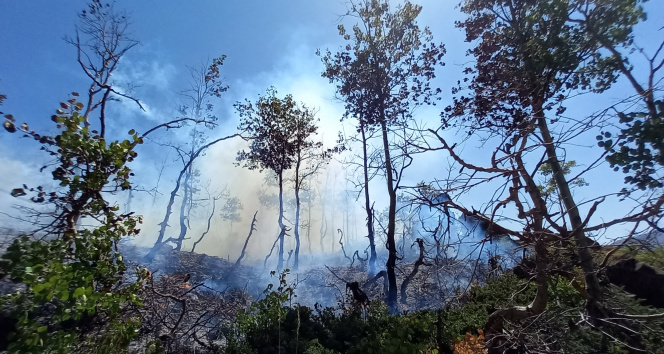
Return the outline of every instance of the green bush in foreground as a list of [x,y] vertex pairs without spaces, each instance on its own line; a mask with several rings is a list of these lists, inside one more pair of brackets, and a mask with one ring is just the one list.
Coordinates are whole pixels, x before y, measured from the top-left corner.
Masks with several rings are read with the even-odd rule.
[[[75,100],[75,94],[52,118],[61,131],[54,137],[39,135],[23,124],[23,132],[41,143],[46,151],[58,159],[51,176],[62,188],[48,193],[43,187],[14,189],[11,194],[17,197],[33,194],[30,201],[52,207],[53,221],[38,234],[20,236],[8,248],[0,262],[0,275],[23,285],[14,293],[0,297],[0,308],[14,325],[14,330],[9,335],[9,351],[17,353],[40,353],[47,352],[66,353],[78,350],[88,352],[105,348],[124,349],[135,336],[139,321],[135,318],[120,316],[128,304],[140,304],[137,294],[141,286],[140,279],[128,283],[125,274],[127,268],[117,247],[121,238],[139,233],[137,227],[141,219],[130,214],[121,215],[117,205],[110,205],[102,196],[107,190],[129,190],[131,173],[127,163],[138,155],[133,149],[143,141],[133,130],[129,132],[131,140],[107,142],[87,127],[83,127],[84,117],[80,114],[83,104]],[[12,133],[13,117],[6,116],[5,128]],[[79,227],[79,221],[84,218],[90,227]]]

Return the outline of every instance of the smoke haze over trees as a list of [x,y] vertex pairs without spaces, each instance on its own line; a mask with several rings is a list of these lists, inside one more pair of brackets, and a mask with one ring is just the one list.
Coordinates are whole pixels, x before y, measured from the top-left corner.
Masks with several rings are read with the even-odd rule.
[[142,3],[94,0],[61,4],[0,4],[0,46],[0,101],[3,124],[0,152],[0,352],[266,352],[273,353],[400,352],[434,353],[569,352],[654,352],[664,346],[664,247],[664,137],[662,85],[664,62],[663,4],[636,0],[466,0],[458,4],[434,1],[353,0],[336,3],[300,1],[296,4],[172,3],[157,7]]

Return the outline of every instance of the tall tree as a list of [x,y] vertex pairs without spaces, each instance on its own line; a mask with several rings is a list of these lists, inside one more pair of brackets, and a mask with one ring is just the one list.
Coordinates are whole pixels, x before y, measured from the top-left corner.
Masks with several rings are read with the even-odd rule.
[[[189,68],[190,79],[188,83],[189,87],[179,94],[186,100],[178,109],[181,116],[186,117],[191,117],[196,120],[205,121],[205,128],[213,129],[218,119],[214,114],[214,106],[211,99],[221,97],[222,93],[227,91],[228,87],[222,78],[219,68],[223,65],[226,55],[213,59],[211,63],[203,64]],[[191,221],[193,211],[197,204],[194,196],[201,190],[196,185],[200,183],[200,173],[195,167],[194,155],[199,147],[207,142],[208,137],[205,131],[197,124],[193,124],[190,134],[189,147],[175,147],[184,167],[189,160],[191,162],[185,173],[184,178],[182,198],[180,210],[180,233],[175,240],[176,250],[181,250]],[[203,152],[200,156],[204,156]]]
[[[644,16],[636,1],[584,1],[472,0],[465,3],[462,9],[469,17],[458,25],[466,30],[467,41],[476,43],[470,51],[476,61],[472,68],[467,68],[469,87],[457,87],[452,91],[459,94],[443,115],[444,126],[458,125],[467,129],[469,133],[484,132],[497,142],[487,167],[470,163],[459,156],[454,145],[450,145],[440,133],[431,131],[456,163],[469,172],[454,183],[459,187],[445,189],[459,194],[431,204],[454,208],[487,224],[488,235],[507,234],[534,248],[535,258],[534,280],[537,290],[535,297],[529,305],[498,310],[492,314],[486,329],[488,335],[501,331],[504,321],[517,322],[541,313],[547,308],[549,279],[553,273],[567,275],[586,300],[586,308],[591,318],[614,316],[613,312],[602,304],[603,298],[592,253],[593,242],[587,234],[620,223],[635,222],[635,230],[639,223],[661,213],[663,198],[659,195],[626,217],[589,226],[593,214],[610,193],[596,198],[584,218],[569,188],[579,181],[580,175],[567,178],[571,162],[566,162],[562,147],[570,138],[595,128],[598,115],[575,119],[583,124],[553,127],[564,116],[566,99],[571,95],[603,92],[613,84],[625,64],[625,59],[609,55],[602,48],[630,46],[632,28]],[[482,210],[464,207],[454,200],[478,184],[473,181],[480,178],[483,182],[505,179],[505,189]],[[560,203],[547,203],[548,193],[540,188],[534,178],[539,173],[549,178],[560,199]],[[552,260],[562,256],[561,248],[575,251],[577,261],[568,261],[564,270]],[[585,289],[574,277],[574,265],[579,266],[584,275]],[[611,324],[605,321],[596,324],[621,332],[624,323]],[[500,222],[510,217],[521,222],[522,229]],[[510,204],[514,206],[514,214],[508,216],[501,211]],[[600,157],[586,171],[600,163],[606,152],[599,152]],[[593,36],[593,32],[602,33],[602,41]],[[634,346],[633,338],[627,335],[623,337]]]
[[414,107],[423,103],[432,103],[433,96],[440,91],[430,88],[430,80],[435,77],[435,70],[444,53],[444,46],[433,43],[433,36],[428,28],[420,29],[415,20],[423,8],[406,1],[392,9],[388,0],[365,0],[357,3],[350,3],[349,13],[360,20],[353,26],[352,33],[348,33],[343,25],[338,25],[339,33],[349,43],[334,55],[329,50],[323,58],[326,69],[322,75],[337,84],[337,90],[346,103],[346,117],[354,117],[359,120],[359,127],[377,126],[382,134],[386,184],[389,200],[387,236],[388,259],[386,264],[389,284],[388,305],[392,312],[396,311],[398,290],[395,269],[397,254],[395,239],[397,192],[397,182],[400,178],[399,170],[395,170],[390,147],[391,126],[396,125],[406,126]]
[[307,182],[313,175],[317,173],[321,166],[326,162],[329,155],[324,152],[321,155],[322,142],[312,140],[313,136],[318,134],[317,118],[315,120],[315,112],[302,104],[300,113],[293,116],[295,127],[293,142],[293,150],[295,155],[294,166],[294,174],[293,178],[295,198],[295,218],[294,231],[296,246],[294,253],[294,258],[293,269],[297,270],[299,266],[299,255],[301,243],[299,230],[300,225],[301,198],[300,193]]
[[229,229],[229,235],[231,235],[233,231],[233,224],[242,220],[240,213],[240,211],[244,209],[244,206],[238,197],[228,195],[226,201],[220,211],[220,216],[222,220],[230,222]]
[[242,165],[251,170],[269,170],[275,173],[279,190],[279,213],[278,220],[279,232],[278,239],[279,245],[278,262],[277,269],[283,269],[284,240],[287,230],[284,220],[284,203],[283,198],[284,176],[285,171],[291,169],[296,161],[296,146],[298,123],[303,117],[311,115],[307,108],[296,103],[290,94],[282,98],[278,98],[276,89],[272,87],[254,103],[248,100],[234,104],[241,120],[238,130],[247,133],[251,141],[249,149],[239,151],[237,157],[238,165]]

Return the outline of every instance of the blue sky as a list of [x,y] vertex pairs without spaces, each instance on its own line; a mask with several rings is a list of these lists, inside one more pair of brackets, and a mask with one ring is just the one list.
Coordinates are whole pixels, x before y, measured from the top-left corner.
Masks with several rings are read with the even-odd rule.
[[[343,108],[334,98],[334,87],[319,75],[324,68],[315,53],[317,49],[336,49],[341,42],[336,28],[346,8],[345,2],[338,0],[231,1],[209,0],[185,1],[137,1],[117,0],[115,7],[126,11],[132,21],[131,34],[142,43],[125,56],[115,77],[117,82],[138,85],[133,94],[145,104],[146,113],[127,101],[111,106],[110,111],[114,116],[110,129],[111,136],[120,137],[129,127],[146,128],[173,118],[177,93],[184,88],[188,66],[196,65],[223,54],[228,56],[221,72],[231,88],[216,104],[216,112],[222,123],[211,135],[220,136],[234,131],[238,120],[232,108],[233,102],[247,98],[254,99],[272,84],[283,94],[292,93],[296,99],[319,109],[324,140],[331,142],[339,130],[353,130],[339,123]],[[71,91],[83,91],[88,83],[76,62],[76,50],[62,38],[73,34],[78,12],[85,7],[85,1],[40,1],[0,1],[0,92],[9,96],[1,110],[14,115],[19,122],[27,121],[34,129],[54,132],[49,116]],[[415,2],[424,6],[418,23],[432,29],[435,39],[446,44],[445,67],[440,70],[434,85],[443,88],[443,104],[418,110],[418,118],[435,126],[441,106],[450,100],[449,89],[461,76],[462,67],[471,60],[465,56],[464,34],[454,27],[454,21],[462,19],[455,1],[424,0]],[[15,186],[38,179],[34,172],[46,161],[33,141],[3,132],[0,136],[0,166],[0,210],[7,211],[12,200],[5,196]],[[229,182],[231,190],[241,188],[246,195],[255,195],[262,185],[262,178],[231,166],[235,151],[242,146],[239,142],[212,149],[207,156],[213,163],[202,165],[203,174],[215,180],[218,188]],[[151,145],[142,147],[143,163],[134,167],[143,184],[153,181],[159,160],[169,160],[161,193],[166,193],[171,187],[177,164],[165,157],[162,148]],[[446,163],[442,155],[430,154],[419,157],[409,175],[411,183],[444,176]],[[663,36],[662,21],[654,14],[663,13],[661,3],[651,2],[648,6],[651,20],[639,28],[636,40],[647,48]],[[619,189],[623,177],[618,174],[609,175],[604,168],[586,179],[592,184],[579,197],[588,199],[608,186]],[[465,157],[486,162],[487,153],[476,140],[463,147]],[[623,81],[603,97],[593,97],[594,103],[600,105],[623,96]],[[591,160],[585,152],[595,141],[578,141],[575,159],[583,164]],[[466,205],[480,207],[486,191],[469,196]],[[570,106],[570,112],[586,112],[591,109],[585,100]],[[614,207],[601,210],[606,218],[618,214]],[[162,208],[158,211],[147,223],[155,224]],[[246,201],[247,209],[254,208],[256,201]],[[382,185],[377,185],[373,190],[382,193]],[[163,139],[178,137],[164,134]]]

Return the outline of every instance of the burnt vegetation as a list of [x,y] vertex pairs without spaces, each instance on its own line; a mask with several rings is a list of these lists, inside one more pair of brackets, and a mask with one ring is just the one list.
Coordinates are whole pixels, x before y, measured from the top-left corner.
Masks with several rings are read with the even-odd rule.
[[[39,132],[9,113],[3,113],[5,134],[21,135],[49,156],[40,185],[10,186],[11,196],[23,200],[0,230],[0,352],[35,353],[656,353],[664,349],[664,101],[661,94],[664,40],[641,47],[635,35],[648,18],[641,0],[465,0],[459,7],[462,17],[455,25],[466,36],[468,60],[453,87],[436,87],[456,69],[444,66],[446,47],[417,19],[426,9],[408,1],[350,0],[337,28],[342,46],[319,51],[321,76],[333,86],[344,113],[336,119],[351,127],[331,145],[324,144],[319,110],[273,88],[227,107],[239,116],[237,129],[230,128],[215,114],[229,88],[223,74],[225,54],[188,69],[189,78],[173,116],[154,126],[128,129],[112,107],[122,100],[143,111],[145,104],[112,79],[138,42],[131,35],[129,14],[99,0],[94,0],[79,15],[74,37],[65,37],[88,84],[59,103],[51,119],[56,128]],[[223,172],[210,177],[203,172],[210,163],[262,173],[263,179],[248,201]],[[134,170],[150,146],[166,156],[150,187],[136,181]],[[440,167],[442,175],[412,178],[421,158]],[[156,204],[163,172],[175,167],[163,205]],[[614,101],[585,110],[578,107],[608,94]],[[609,174],[625,179],[618,187],[602,179]],[[424,119],[416,114],[420,108],[440,115]],[[152,206],[140,205],[139,192],[151,197]],[[140,215],[157,209],[159,222]],[[148,237],[151,247],[138,246],[139,237]],[[19,98],[0,95],[0,105]],[[232,154],[211,153],[221,146]],[[664,27],[649,36],[661,38]]]

